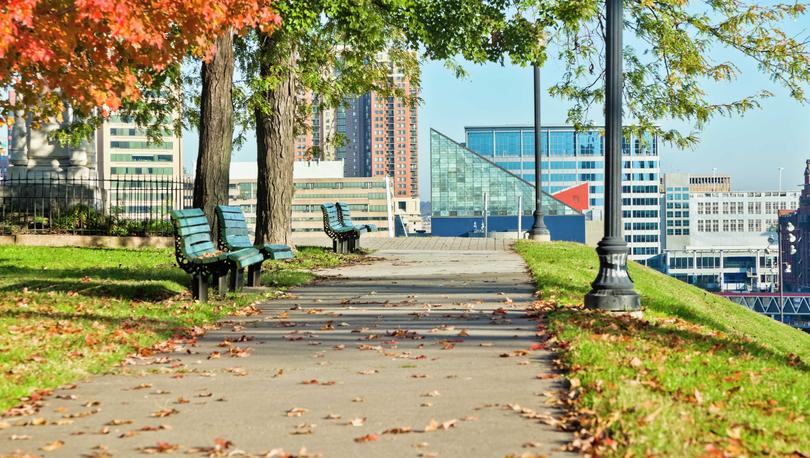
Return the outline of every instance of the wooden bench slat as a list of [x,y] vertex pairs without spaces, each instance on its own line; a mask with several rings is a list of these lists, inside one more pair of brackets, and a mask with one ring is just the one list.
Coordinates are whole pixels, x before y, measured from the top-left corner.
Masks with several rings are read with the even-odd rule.
[[185,217],[178,220],[178,225],[181,227],[193,226],[202,225],[208,225],[208,219],[204,216],[200,216],[196,217]]
[[202,233],[206,233],[210,234],[210,227],[207,225],[198,225],[196,226],[182,227],[177,229],[177,233],[181,236],[185,236]]
[[243,214],[226,213],[222,213],[224,214],[221,214],[221,219],[225,221],[245,221],[245,218]]

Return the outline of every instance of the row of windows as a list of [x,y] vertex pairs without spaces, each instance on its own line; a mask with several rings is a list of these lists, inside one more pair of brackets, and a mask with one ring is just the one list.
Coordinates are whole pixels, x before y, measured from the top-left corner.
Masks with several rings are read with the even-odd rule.
[[[491,130],[480,131],[476,130],[467,132],[467,147],[480,154],[487,156],[521,156],[534,155],[535,151],[534,129],[524,129],[511,131]],[[550,131],[541,128],[541,154],[553,156],[590,156],[603,155],[603,137],[597,132]],[[628,155],[632,152],[638,155],[657,155],[657,142],[650,136],[646,136],[644,142],[637,139],[630,141],[623,139],[622,144],[623,154]]]
[[[697,205],[698,214],[705,214],[709,215],[716,214],[745,214],[745,207],[744,202],[736,201],[727,202],[722,202],[722,208],[719,202],[698,202]],[[779,210],[796,209],[791,207],[797,206],[784,201],[767,201],[762,206],[763,202],[748,202],[747,208],[748,214],[761,214],[764,206],[765,214],[775,213]]]
[[126,149],[173,149],[173,142],[151,143],[147,141],[110,141],[111,148]]
[[628,218],[658,218],[658,210],[623,210],[623,217]]
[[635,222],[631,223],[626,221],[624,225],[627,232],[631,230],[636,231],[658,231],[658,223],[650,222]]
[[671,228],[667,229],[667,235],[690,235],[690,230],[687,228]]
[[385,183],[382,181],[354,181],[350,182],[313,182],[295,183],[295,189],[339,189],[358,188],[362,189],[381,188],[385,188]]
[[174,169],[170,167],[162,168],[164,167],[111,167],[111,174],[118,175],[172,175]]
[[155,155],[151,154],[111,154],[111,160],[117,162],[172,162],[174,157],[170,154],[159,154]]
[[655,206],[659,205],[659,198],[623,198],[622,201],[623,205],[630,206],[630,205],[637,206]]
[[[387,205],[355,204],[349,204],[349,210],[356,212],[387,212]],[[319,204],[302,204],[298,205],[292,205],[292,211],[297,212],[305,212],[309,213],[314,212],[322,212],[321,205]]]

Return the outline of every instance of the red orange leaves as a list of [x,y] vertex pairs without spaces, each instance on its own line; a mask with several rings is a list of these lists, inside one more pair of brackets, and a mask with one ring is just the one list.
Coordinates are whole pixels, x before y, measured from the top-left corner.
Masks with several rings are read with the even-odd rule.
[[[271,8],[268,0],[152,0],[147,2],[127,0],[76,0],[68,2],[57,0],[10,0],[4,2],[0,14],[0,85],[8,87],[18,95],[15,109],[24,108],[40,120],[61,112],[61,98],[65,99],[77,110],[86,114],[98,106],[113,111],[119,108],[125,99],[136,100],[141,96],[136,82],[149,83],[153,75],[180,63],[188,53],[201,58],[208,55],[216,38],[227,31],[257,26],[263,29],[273,29],[281,21]],[[0,112],[14,112],[15,100],[0,100]]]

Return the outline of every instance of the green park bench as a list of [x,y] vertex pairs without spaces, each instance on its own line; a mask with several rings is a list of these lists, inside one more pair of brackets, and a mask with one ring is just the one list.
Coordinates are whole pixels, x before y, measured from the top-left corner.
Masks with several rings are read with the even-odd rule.
[[337,202],[336,204],[338,211],[339,219],[343,226],[347,227],[351,227],[357,230],[360,234],[368,232],[376,232],[377,228],[375,224],[366,224],[354,225],[351,218],[349,203]]
[[333,250],[337,253],[349,253],[355,245],[355,241],[359,239],[360,233],[352,227],[344,226],[340,219],[338,210],[336,204],[330,203],[321,204],[324,222],[324,232],[333,240]]
[[231,272],[230,290],[234,291],[241,287],[242,272],[244,268],[262,262],[265,258],[256,248],[247,248],[236,251],[224,252],[217,250],[211,238],[211,229],[209,223],[202,210],[196,209],[177,210],[171,211],[171,218],[173,223],[175,236],[175,255],[180,268],[192,275],[192,296],[202,302],[207,302],[209,280],[216,283],[219,291],[223,292],[225,288],[225,277]]
[[[215,208],[218,220],[218,246],[221,250],[234,251],[249,248],[256,248],[262,255],[264,260],[280,260],[293,258],[293,252],[289,246],[281,244],[264,244],[254,245],[250,239],[245,217],[240,207],[220,205]],[[261,262],[249,266],[247,286],[260,286]]]

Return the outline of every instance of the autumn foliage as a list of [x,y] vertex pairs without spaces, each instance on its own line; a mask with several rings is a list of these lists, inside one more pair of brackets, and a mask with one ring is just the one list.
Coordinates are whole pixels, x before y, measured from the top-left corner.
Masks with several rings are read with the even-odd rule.
[[[155,75],[180,62],[187,55],[203,58],[209,55],[216,37],[230,29],[238,31],[250,27],[272,29],[280,23],[280,18],[272,9],[268,0],[6,0],[0,8],[0,84],[16,92],[17,109],[24,108],[38,116],[60,112],[64,100],[81,113],[87,113],[97,106],[112,112],[120,107],[123,100],[136,99],[140,96],[138,81],[148,85]],[[9,113],[10,100],[0,100],[0,111]]]

